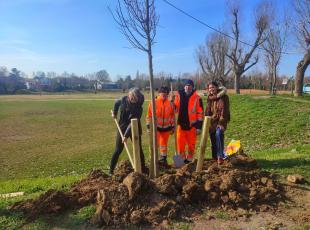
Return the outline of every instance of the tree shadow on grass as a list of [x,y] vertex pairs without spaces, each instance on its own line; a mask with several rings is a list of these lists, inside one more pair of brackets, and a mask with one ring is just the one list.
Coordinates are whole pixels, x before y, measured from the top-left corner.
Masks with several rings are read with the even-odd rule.
[[257,161],[260,167],[267,170],[274,169],[289,169],[293,167],[299,167],[301,166],[307,168],[309,167],[310,170],[310,160],[302,158],[297,158],[295,159],[281,159],[273,160],[257,159]]
[[20,212],[13,211],[6,208],[4,208],[0,207],[0,230],[2,226],[3,227],[7,227],[9,229],[17,229],[22,227],[25,223],[23,216],[24,215]]
[[306,181],[305,185],[306,184],[310,185],[310,159],[298,158],[296,159],[278,159],[274,160],[258,159],[257,160],[259,167],[263,170],[269,171],[280,172],[282,175],[297,174],[303,175]]

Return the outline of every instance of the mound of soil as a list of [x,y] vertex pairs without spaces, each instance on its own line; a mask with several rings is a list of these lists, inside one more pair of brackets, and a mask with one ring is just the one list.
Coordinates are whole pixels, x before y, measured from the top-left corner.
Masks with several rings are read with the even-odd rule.
[[285,198],[283,189],[281,185],[271,173],[259,171],[255,160],[244,155],[235,155],[218,167],[217,162],[210,160],[204,160],[203,171],[195,173],[196,161],[188,164],[179,169],[170,168],[158,178],[151,180],[145,175],[133,172],[130,163],[126,161],[119,165],[113,177],[107,175],[98,170],[91,172],[87,178],[73,185],[69,191],[65,192],[50,190],[35,200],[29,200],[13,205],[10,209],[23,211],[28,219],[32,220],[43,214],[60,213],[66,210],[96,203],[96,212],[91,221],[96,226],[116,226],[130,224],[146,224],[157,225],[164,221],[192,216],[203,208],[246,209],[244,210],[266,211],[270,209],[276,209],[279,202]]
[[46,214],[55,214],[60,213],[69,209],[82,207],[96,202],[97,193],[100,189],[114,185],[118,185],[119,183],[115,181],[109,176],[105,174],[100,170],[93,170],[88,176],[88,177],[72,185],[69,191],[64,192],[62,191],[50,190],[38,197],[37,199],[33,200],[32,199],[21,202],[15,203],[10,209],[15,210],[22,211],[25,215],[27,220],[32,220],[36,219],[39,215]]

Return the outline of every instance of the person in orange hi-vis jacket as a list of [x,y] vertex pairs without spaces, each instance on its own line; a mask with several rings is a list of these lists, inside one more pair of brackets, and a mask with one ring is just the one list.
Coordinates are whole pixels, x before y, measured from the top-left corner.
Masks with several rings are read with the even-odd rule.
[[[199,96],[194,88],[194,84],[192,80],[187,80],[185,83],[184,89],[178,91],[175,97],[174,103],[178,114],[177,125],[177,142],[178,154],[180,154],[184,160],[186,164],[192,161],[195,152],[196,136],[201,133],[202,126],[203,120],[203,105],[201,97]],[[187,155],[185,150],[187,144]]]
[[[169,87],[163,86],[158,90],[159,94],[155,100],[156,110],[157,132],[157,137],[160,154],[159,164],[163,166],[167,166],[167,147],[169,136],[174,133],[174,126],[175,122],[174,117],[174,106],[172,102],[168,99],[169,91]],[[150,127],[150,120],[152,117],[152,107],[150,101],[148,108],[148,112],[146,118],[147,129],[149,133]]]

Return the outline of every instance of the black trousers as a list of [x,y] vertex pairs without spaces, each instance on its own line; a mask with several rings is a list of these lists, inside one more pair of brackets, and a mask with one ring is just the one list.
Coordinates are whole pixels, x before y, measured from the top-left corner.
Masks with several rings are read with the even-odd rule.
[[[116,142],[115,146],[115,150],[112,156],[112,158],[110,164],[110,174],[113,174],[115,168],[118,161],[119,157],[122,152],[124,148],[124,143],[123,145],[121,136],[117,130]],[[145,160],[143,151],[142,146],[141,140],[141,136],[139,136],[139,140],[140,156],[142,169],[145,168]]]

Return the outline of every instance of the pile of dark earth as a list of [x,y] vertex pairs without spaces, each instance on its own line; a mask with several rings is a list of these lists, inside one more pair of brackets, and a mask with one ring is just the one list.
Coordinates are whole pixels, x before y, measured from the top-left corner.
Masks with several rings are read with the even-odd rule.
[[11,209],[23,212],[28,221],[32,221],[41,215],[52,214],[59,214],[65,211],[79,208],[92,204],[96,204],[96,212],[90,221],[97,226],[123,226],[134,224],[155,226],[171,220],[189,219],[193,216],[198,214],[205,208],[235,209],[257,212],[277,209],[279,202],[286,199],[283,187],[275,175],[259,170],[256,160],[244,154],[235,155],[224,161],[223,165],[218,165],[216,161],[204,160],[202,172],[195,172],[196,162],[189,163],[178,169],[169,168],[155,179],[150,179],[145,175],[133,172],[129,162],[125,161],[120,164],[112,177],[99,170],[94,170],[84,179],[76,183],[67,191],[50,190],[33,200],[28,200],[14,204]]

